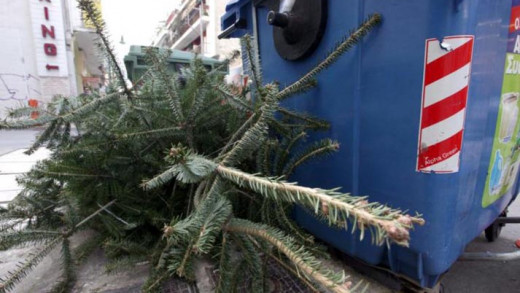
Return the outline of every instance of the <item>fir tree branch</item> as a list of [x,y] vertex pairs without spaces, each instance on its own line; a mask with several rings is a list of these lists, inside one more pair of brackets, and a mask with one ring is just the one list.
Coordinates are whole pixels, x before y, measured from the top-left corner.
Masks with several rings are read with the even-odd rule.
[[202,206],[185,219],[164,228],[164,237],[167,238],[167,245],[163,252],[159,266],[162,267],[166,266],[169,271],[175,271],[179,276],[190,278],[193,276],[193,256],[208,253],[212,248],[217,236],[221,231],[222,227],[231,215],[231,204],[226,198],[216,196],[207,199],[200,205]]
[[314,245],[315,244],[313,236],[307,234],[297,227],[294,222],[287,217],[286,212],[282,204],[276,203],[272,206],[274,206],[276,217],[281,227],[285,227],[285,229],[292,233],[290,235],[294,235],[302,241],[310,245]]
[[304,113],[300,113],[280,107],[279,106],[278,110],[280,113],[287,117],[307,123],[307,124],[303,126],[308,129],[319,130],[327,130],[330,128],[330,124],[327,121],[316,118],[311,116]]
[[284,169],[281,174],[283,174],[288,178],[293,172],[295,168],[307,161],[318,156],[326,155],[335,152],[339,149],[339,143],[336,142],[329,139],[325,139],[315,143],[303,151],[299,154],[298,154],[289,161]]
[[358,29],[351,34],[332,51],[326,58],[310,71],[297,81],[284,89],[278,93],[277,97],[279,98],[287,97],[299,92],[308,86],[310,81],[319,73],[327,68],[332,64],[343,54],[351,49],[356,44],[376,26],[381,22],[381,15],[375,13],[359,26]]
[[226,198],[222,198],[217,200],[215,204],[206,213],[201,207],[200,211],[204,220],[202,226],[198,229],[199,231],[198,235],[196,236],[194,244],[192,249],[195,253],[200,254],[204,254],[208,253],[212,248],[215,241],[218,233],[221,232],[222,227],[224,224],[230,217],[232,213],[232,207],[230,202]]
[[260,109],[260,116],[256,122],[244,134],[237,142],[230,151],[225,154],[222,160],[222,164],[228,166],[233,166],[238,163],[246,157],[252,154],[258,148],[260,144],[267,136],[268,122],[273,115],[277,105],[277,101],[272,98],[276,93],[276,87],[269,85],[265,87],[267,93],[264,103]]
[[294,276],[299,278],[299,280],[300,280],[305,283],[305,284],[309,289],[315,293],[319,293],[321,292],[317,289],[316,289],[315,285],[310,282],[306,279],[302,278],[301,277],[300,273],[273,254],[269,252],[267,254],[270,258],[274,260],[286,270],[293,274]]
[[259,58],[258,52],[256,46],[253,42],[251,35],[245,35],[241,40],[242,46],[245,50],[246,56],[246,60],[249,66],[244,66],[250,69],[251,71],[254,84],[257,90],[260,90],[263,85],[262,76]]
[[123,140],[136,137],[143,138],[141,137],[150,138],[159,138],[165,136],[179,136],[183,135],[182,131],[181,133],[182,127],[177,126],[175,127],[169,127],[156,129],[145,131],[134,132],[130,133],[116,134],[115,136],[117,140]]
[[126,256],[118,258],[114,260],[110,260],[106,265],[105,263],[105,272],[108,274],[112,274],[127,271],[129,267],[133,267],[139,264],[143,264],[147,262],[147,256],[145,255],[128,255],[130,256]]
[[82,221],[75,225],[74,230],[78,229],[80,227],[86,223],[100,213],[105,209],[114,204],[114,203],[118,200],[114,199],[100,208],[90,215],[82,220]]
[[295,134],[288,137],[283,140],[280,147],[276,153],[275,158],[273,162],[276,174],[284,174],[283,171],[284,167],[287,163],[288,157],[291,153],[293,148],[299,141],[304,139],[307,137],[307,133],[304,131]]
[[231,93],[228,88],[228,85],[221,85],[217,87],[216,86],[216,90],[221,93],[224,98],[224,102],[225,101],[238,110],[243,111],[252,111],[254,110],[252,106],[247,103],[247,102]]
[[57,119],[57,117],[49,115],[43,115],[35,119],[26,119],[14,121],[4,121],[0,122],[0,129],[24,129],[40,125],[43,125]]
[[224,229],[233,233],[241,233],[255,237],[268,242],[284,254],[308,277],[318,282],[335,293],[348,293],[351,291],[344,286],[345,276],[335,274],[328,270],[324,270],[319,262],[302,247],[297,245],[292,238],[288,237],[280,231],[266,225],[258,224],[245,220],[233,218]]
[[170,74],[165,66],[164,62],[161,61],[155,48],[151,48],[146,51],[148,59],[156,72],[155,76],[158,80],[164,87],[166,92],[166,96],[168,97],[172,111],[177,122],[181,123],[185,122],[184,114],[179,96],[177,94],[177,90],[173,81],[174,80],[171,74]]
[[[228,289],[222,290],[221,289],[220,293],[235,292],[240,292],[239,287],[244,281],[247,277],[249,273],[247,269],[247,263],[245,260],[236,261],[233,265],[234,268],[230,268],[230,278],[229,282],[230,284]],[[220,279],[220,274],[219,276],[219,281]],[[214,291],[217,292],[219,291]]]
[[340,193],[335,190],[327,190],[304,187],[283,181],[277,181],[271,178],[259,177],[238,170],[220,165],[215,169],[219,175],[241,187],[245,187],[250,189],[269,198],[295,203],[302,204],[313,210],[315,213],[327,216],[330,224],[334,224],[340,226],[345,225],[348,219],[351,217],[363,232],[366,225],[370,226],[375,228],[377,232],[375,242],[381,246],[387,236],[398,244],[408,247],[409,233],[409,229],[413,228],[413,223],[421,225],[425,223],[422,218],[405,215],[399,210],[395,210],[377,203],[368,203],[364,197],[357,197],[346,194]]
[[217,73],[219,73],[223,70],[227,72],[228,67],[230,64],[241,56],[241,52],[238,50],[233,50],[227,57],[227,58],[216,67],[209,72],[210,75]]
[[39,107],[33,108],[35,107],[33,107],[27,106],[13,109],[6,109],[7,111],[7,117],[12,119],[25,118],[29,117],[32,113],[36,111],[40,113],[40,114],[43,113],[47,112],[43,108]]
[[53,120],[50,124],[45,130],[45,131],[41,133],[32,145],[28,150],[24,152],[25,154],[29,155],[33,153],[44,143],[49,140],[56,131],[60,126],[60,122],[59,124],[57,120]]
[[193,245],[193,241],[190,241],[190,242],[182,254],[182,258],[178,266],[173,266],[171,264],[168,269],[171,270],[175,267],[176,272],[180,277],[184,277],[189,279],[193,278],[194,273],[192,268],[193,264],[192,261],[194,260],[190,257],[193,255],[191,250],[189,249],[194,246]]
[[14,121],[0,123],[0,129],[22,129],[45,124],[56,121],[70,122],[73,120],[78,120],[86,115],[91,113],[95,110],[100,106],[108,103],[120,97],[120,93],[113,93],[102,97],[97,98],[77,108],[65,113],[61,115],[48,115],[42,116],[36,119],[30,119]]
[[195,59],[193,64],[194,72],[193,82],[196,87],[192,94],[189,100],[191,100],[187,114],[186,122],[189,126],[193,127],[193,122],[196,116],[200,113],[200,109],[202,109],[206,100],[210,98],[210,94],[207,90],[202,84],[207,81],[207,72],[202,63],[202,60],[198,59]]
[[162,272],[153,271],[142,287],[142,291],[147,293],[158,292],[162,292],[160,286],[164,280],[170,276],[170,272],[160,271]]
[[172,226],[168,226],[164,228],[165,234],[170,244],[178,244],[182,242],[186,239],[192,239],[191,247],[188,251],[198,254],[207,254],[212,247],[218,232],[220,232],[223,225],[231,215],[232,211],[231,203],[225,197],[213,197],[205,200],[197,210],[185,219],[176,223]]
[[318,83],[317,83],[316,79],[312,78],[311,79],[307,79],[305,80],[297,87],[292,91],[281,92],[278,96],[277,98],[281,101],[288,98],[293,96],[296,95],[304,93],[316,87]]
[[[296,267],[297,269],[297,266],[293,264],[290,265],[285,262],[287,261],[282,260],[282,258],[275,255],[268,249],[262,246],[257,243],[254,243],[257,248],[261,250],[268,256],[275,261],[280,265],[286,270],[291,273],[300,280],[305,283],[305,284],[309,289],[315,293],[320,293],[320,292],[316,287],[315,285],[305,278],[302,278],[300,273],[293,268]],[[253,236],[249,236],[247,237],[251,237]]]
[[78,0],[78,7],[84,12],[88,19],[95,28],[98,35],[102,43],[102,47],[107,55],[110,62],[115,70],[118,81],[128,99],[133,100],[134,96],[133,92],[127,87],[126,81],[123,75],[123,72],[116,57],[112,46],[108,38],[106,33],[105,24],[102,18],[101,12],[97,9],[94,3],[90,0]]
[[56,119],[60,119],[66,122],[71,122],[74,120],[78,120],[82,118],[86,115],[92,113],[101,106],[109,103],[120,98],[122,93],[117,92],[116,93],[106,94],[108,95],[98,97],[87,103],[82,105],[79,107],[62,115],[56,117]]
[[222,240],[219,254],[217,255],[219,264],[218,268],[219,275],[216,286],[215,291],[216,293],[220,293],[235,292],[230,289],[232,285],[232,281],[231,281],[233,277],[232,272],[232,263],[230,254],[230,250],[229,237],[228,233],[223,233]]
[[157,119],[167,121],[173,124],[177,124],[177,123],[176,119],[173,119],[167,115],[165,115],[158,111],[154,109],[149,109],[137,106],[131,106],[131,108],[139,112],[143,115],[142,111],[143,112],[153,115]]
[[[0,225],[0,235],[2,235],[1,233],[4,233],[8,231],[14,230],[15,227],[22,224],[23,222],[27,220],[28,219],[22,218],[23,219],[13,218],[9,218],[7,214],[5,218],[6,219],[8,220],[4,220],[4,217],[1,217],[0,215],[0,221],[4,221],[8,223],[1,223]],[[0,236],[1,239],[2,236]]]
[[141,185],[145,190],[149,190],[160,187],[175,178],[184,183],[195,183],[200,181],[213,172],[216,166],[215,164],[207,164],[207,160],[200,156],[192,155],[178,164],[175,164],[164,172],[145,182]]
[[40,169],[34,169],[35,172],[37,172],[48,175],[53,175],[57,177],[82,177],[101,178],[113,178],[112,176],[99,174],[88,174],[76,173],[60,172],[56,172],[48,171]]
[[60,281],[51,289],[50,293],[61,293],[70,292],[75,281],[74,263],[73,262],[70,247],[70,243],[69,239],[65,237],[62,242],[62,247],[61,251],[62,257],[62,268],[63,272]]
[[236,143],[239,138],[243,136],[245,132],[249,129],[251,124],[252,124],[256,117],[256,114],[252,114],[233,135],[222,149],[220,152],[218,157],[220,157],[228,152],[232,146]]
[[242,249],[242,258],[246,261],[247,265],[252,281],[251,288],[253,292],[264,293],[264,281],[267,273],[265,268],[263,265],[262,256],[257,249],[254,244],[248,236],[241,234],[232,235],[239,247]]
[[50,253],[55,246],[60,243],[63,238],[59,236],[50,241],[35,253],[31,254],[31,256],[24,262],[18,265],[17,269],[9,273],[6,277],[0,278],[0,293],[3,293],[12,290],[16,284],[20,282],[36,265],[40,263],[43,258]]
[[[269,85],[265,87],[267,95],[263,104],[260,109],[260,115],[257,121],[245,131],[241,138],[237,141],[229,151],[222,155],[221,163],[225,165],[232,166],[238,164],[246,157],[251,155],[259,147],[261,142],[266,138],[268,126],[267,121],[273,116],[277,102],[272,98],[276,92],[276,87]],[[214,194],[219,194],[222,192],[217,188],[221,188],[222,184],[220,178],[216,177],[207,195],[211,196]],[[247,120],[244,124],[248,124]]]
[[105,238],[100,234],[96,234],[80,244],[73,252],[73,258],[76,266],[78,266],[82,264],[94,251],[100,247],[101,247],[101,244]]
[[48,241],[48,239],[56,237],[60,233],[53,231],[47,231],[33,230],[23,229],[25,230],[9,232],[0,234],[0,250],[4,250],[10,248],[14,246],[19,246],[28,243],[36,243]]

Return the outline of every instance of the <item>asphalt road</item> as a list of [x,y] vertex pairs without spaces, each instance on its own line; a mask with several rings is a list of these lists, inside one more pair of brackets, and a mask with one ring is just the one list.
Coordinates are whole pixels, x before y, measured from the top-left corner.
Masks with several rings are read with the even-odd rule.
[[[465,261],[459,260],[453,265],[442,281],[446,293],[478,293],[483,292],[488,293],[513,293],[520,292],[520,259],[512,261]],[[508,224],[503,228],[499,238],[494,243],[488,243],[483,234],[472,241],[466,248],[466,252],[513,252],[519,249],[515,245],[515,241],[520,238],[520,224]],[[516,200],[509,208],[508,216],[515,217],[520,217],[520,200]]]

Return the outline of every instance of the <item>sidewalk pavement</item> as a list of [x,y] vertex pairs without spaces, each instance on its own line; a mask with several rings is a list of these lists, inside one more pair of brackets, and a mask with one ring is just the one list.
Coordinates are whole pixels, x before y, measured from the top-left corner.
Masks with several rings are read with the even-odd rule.
[[[458,260],[445,275],[442,281],[444,292],[455,293],[519,292],[520,284],[520,260],[508,261],[466,261]],[[12,200],[21,188],[16,184],[15,177],[28,170],[35,162],[48,156],[50,151],[41,149],[29,157],[22,152],[29,147],[38,132],[37,130],[5,131],[0,131],[0,203]],[[134,274],[125,271],[123,274],[107,275],[100,269],[106,261],[100,251],[97,256],[90,259],[78,272],[78,281],[74,292],[134,292],[139,291],[129,289],[129,284],[135,287],[136,283],[144,282],[147,270],[146,266],[135,270]],[[517,251],[514,243],[516,239],[520,238],[520,225],[508,224],[503,230],[499,239],[492,243],[488,243],[482,234],[466,247],[466,251],[471,252],[484,251],[501,252]],[[22,284],[14,292],[41,292],[44,281],[52,281],[54,277],[47,274],[53,273],[59,276],[59,271],[52,270],[49,263],[61,261],[57,257],[49,258],[36,268],[32,275],[23,282],[27,284]],[[0,253],[0,277],[9,270],[15,268],[18,262],[28,256],[33,247],[24,247]],[[391,291],[371,280],[371,286],[367,292],[381,293]],[[509,216],[520,216],[520,198],[509,207]],[[122,285],[121,291],[108,286]],[[360,276],[347,268],[347,272],[357,277]],[[166,292],[188,292],[184,290],[171,290]]]
[[33,140],[38,131],[36,130],[25,130],[21,131],[0,131],[0,138],[2,138],[0,145],[0,206],[6,207],[9,201],[13,200],[22,188],[16,183],[16,177],[17,177],[30,170],[33,165],[38,161],[47,158],[50,153],[49,149],[42,148],[30,155],[23,154],[24,152]]

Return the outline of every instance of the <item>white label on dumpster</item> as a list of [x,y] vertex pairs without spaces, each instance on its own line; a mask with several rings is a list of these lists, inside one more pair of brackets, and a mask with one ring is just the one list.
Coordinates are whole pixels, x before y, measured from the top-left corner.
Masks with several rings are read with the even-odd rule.
[[468,94],[474,38],[473,36],[449,36],[440,41],[436,39],[426,39],[425,62],[423,80],[422,102],[416,170],[420,172],[435,173],[453,173],[459,171],[459,162],[463,136],[466,106]]

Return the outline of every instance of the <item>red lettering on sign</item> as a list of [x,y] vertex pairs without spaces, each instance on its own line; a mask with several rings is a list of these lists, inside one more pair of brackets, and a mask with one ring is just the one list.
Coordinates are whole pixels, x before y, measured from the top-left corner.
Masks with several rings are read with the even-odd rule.
[[509,33],[520,30],[520,6],[516,6],[512,8],[510,23],[509,28]]
[[45,43],[44,46],[44,51],[46,55],[51,56],[56,56],[57,54],[57,48],[55,44],[47,43]]
[[436,164],[445,160],[458,153],[460,150],[463,133],[462,130],[457,133],[444,141],[428,147],[425,149],[420,151],[418,159],[418,169],[420,170]]
[[[43,38],[48,39],[56,39],[56,34],[55,27],[51,25],[45,24],[41,24],[41,33]],[[57,56],[58,52],[57,45],[53,43],[44,43],[43,48],[45,55],[50,56]],[[46,21],[50,21],[50,17],[49,6],[43,6],[44,17]],[[52,71],[59,70],[59,66],[57,65],[46,64],[45,68],[48,71]],[[53,1],[49,0],[39,0],[39,2],[43,2],[50,3]]]
[[54,26],[51,26],[50,29],[46,26],[43,23],[41,26],[42,34],[42,35],[45,39],[48,35],[49,36],[54,39],[55,39],[55,30]]
[[47,64],[46,67],[47,70],[59,70],[59,66],[55,65],[51,65]]

